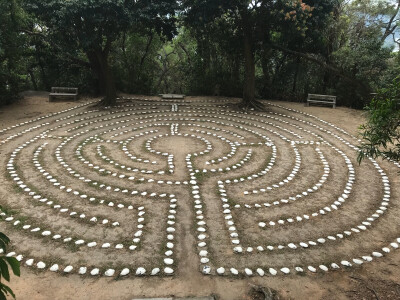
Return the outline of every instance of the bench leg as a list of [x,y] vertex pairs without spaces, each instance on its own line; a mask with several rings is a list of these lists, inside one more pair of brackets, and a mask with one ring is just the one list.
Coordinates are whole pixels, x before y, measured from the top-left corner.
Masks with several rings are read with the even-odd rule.
[[333,108],[335,109],[336,108],[336,104],[333,104]]

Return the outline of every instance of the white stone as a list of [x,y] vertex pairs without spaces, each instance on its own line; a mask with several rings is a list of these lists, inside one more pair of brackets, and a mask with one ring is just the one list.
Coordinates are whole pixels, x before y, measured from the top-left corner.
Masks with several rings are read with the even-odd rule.
[[374,257],[378,257],[379,258],[383,256],[381,253],[377,252],[373,252],[372,254]]
[[332,263],[331,266],[333,269],[339,269],[340,267],[338,264],[334,263]]
[[129,274],[130,272],[131,271],[127,268],[125,268],[121,271],[120,276],[125,276]]
[[315,273],[317,271],[316,268],[313,267],[313,266],[309,266],[307,267],[309,271]]
[[154,268],[151,272],[151,274],[152,276],[157,275],[160,271],[160,269],[158,268]]
[[99,275],[99,269],[98,268],[94,268],[90,273],[92,276],[96,276]]
[[25,263],[26,265],[31,266],[33,265],[34,260],[32,259],[28,259]]
[[347,267],[351,267],[353,265],[349,262],[344,260],[345,261],[341,261],[341,263],[342,265]]
[[303,268],[299,267],[295,267],[295,270],[300,273],[304,272]]
[[256,272],[257,272],[260,277],[261,275],[261,277],[265,275],[265,273],[263,269],[259,268],[257,268]]
[[49,270],[53,272],[55,272],[59,270],[59,268],[58,264],[55,264],[51,266]]
[[230,268],[230,272],[234,275],[238,275],[239,274],[238,270],[234,268]]
[[289,274],[290,273],[290,269],[286,267],[282,268],[281,267],[281,271],[285,274]]
[[72,266],[68,266],[64,268],[64,272],[66,273],[70,273],[73,269],[73,267]]
[[202,271],[204,275],[205,273],[206,275],[210,274],[211,270],[212,269],[208,266],[204,266]]
[[324,265],[320,265],[319,268],[324,271],[327,272],[329,270],[328,267],[327,267]]

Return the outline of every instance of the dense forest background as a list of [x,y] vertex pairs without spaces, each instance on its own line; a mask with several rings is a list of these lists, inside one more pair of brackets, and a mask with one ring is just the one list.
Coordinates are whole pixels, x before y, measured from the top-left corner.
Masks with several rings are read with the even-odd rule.
[[[60,1],[53,0],[34,5],[42,1],[0,0],[0,105],[9,103],[18,98],[18,93],[24,90],[49,90],[53,86],[67,86],[78,87],[81,93],[96,95],[102,94],[102,82],[94,68],[95,62],[91,61],[91,53],[85,43],[92,35],[83,36],[75,41],[70,30],[76,23],[68,24],[72,13],[83,21],[76,37],[92,25],[85,20],[98,20],[99,25],[89,29],[96,33],[104,29],[98,44],[103,45],[102,52],[111,69],[117,92],[138,94],[179,93],[190,95],[213,95],[243,97],[246,71],[245,54],[243,40],[239,36],[246,37],[245,26],[237,27],[236,14],[240,20],[249,17],[251,21],[252,47],[255,70],[255,98],[304,101],[308,92],[338,95],[338,104],[361,109],[371,100],[371,94],[390,85],[400,73],[399,37],[398,33],[400,1],[357,0],[313,1],[285,1],[285,7],[277,8],[276,1],[158,1],[156,6],[152,1],[141,1],[153,6],[151,11],[144,6],[139,10],[132,6],[137,15],[126,12],[127,8],[118,12],[118,4],[129,1],[64,1],[75,5],[73,12],[64,10]],[[94,11],[98,5],[110,6],[110,11],[93,12],[85,10],[90,2]],[[310,14],[302,19],[296,10]],[[289,2],[295,9],[285,10]],[[65,20],[65,22],[56,24],[54,20]],[[108,24],[113,30],[107,29],[104,24]],[[53,8],[59,5],[59,10]]]

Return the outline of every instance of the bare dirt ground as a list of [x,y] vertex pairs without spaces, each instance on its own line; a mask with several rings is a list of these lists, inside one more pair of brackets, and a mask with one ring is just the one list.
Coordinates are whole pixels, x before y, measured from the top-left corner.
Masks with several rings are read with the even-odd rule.
[[[398,168],[387,162],[378,162],[390,180],[390,204],[380,219],[373,217],[373,223],[367,231],[331,241],[326,238],[355,227],[378,209],[384,194],[380,174],[371,162],[357,166],[355,153],[333,135],[355,144],[355,140],[336,128],[301,112],[308,113],[356,135],[358,126],[364,122],[363,112],[346,108],[306,107],[302,104],[272,101],[268,113],[237,114],[224,105],[238,99],[210,97],[186,97],[192,102],[179,104],[178,113],[171,112],[171,103],[140,101],[126,101],[123,107],[101,112],[86,106],[13,128],[17,124],[74,107],[96,99],[82,98],[78,101],[58,101],[49,103],[46,94],[30,93],[14,105],[0,108],[0,129],[11,128],[0,134],[0,142],[10,136],[17,135],[0,146],[0,164],[4,173],[0,178],[0,204],[8,208],[15,218],[33,226],[28,230],[0,221],[0,231],[6,232],[12,240],[11,250],[23,255],[21,278],[13,278],[10,285],[19,299],[125,299],[174,296],[178,297],[216,295],[217,299],[262,299],[250,291],[253,286],[267,287],[277,291],[281,299],[400,299],[400,251],[393,248],[386,254],[380,250],[399,238],[400,190]],[[47,268],[54,264],[76,266],[98,267],[102,275],[109,267],[119,271],[126,266],[133,274],[138,266],[150,270],[163,266],[168,239],[165,222],[172,213],[176,231],[172,252],[174,275],[111,277],[71,274],[57,273],[26,266],[26,258],[46,262]],[[46,196],[51,205],[34,200],[15,185],[6,167],[14,149],[28,141],[44,130],[53,128],[38,140],[27,144],[15,157],[16,173],[31,189]],[[233,254],[235,237],[228,235],[229,221],[221,217],[223,209],[217,181],[239,179],[236,184],[224,183],[230,211],[235,224],[244,253]],[[343,260],[370,254],[374,251],[384,253],[384,257],[362,265],[336,270],[308,272],[306,267],[339,263]],[[200,172],[196,175],[202,202],[200,207],[192,207],[196,189],[189,183],[187,157],[189,153],[204,152],[208,147],[207,140],[213,146],[209,153],[192,157],[193,166],[199,166]],[[53,240],[29,231],[35,227],[77,240],[96,241],[98,245],[93,248]],[[205,227],[209,263],[200,263],[199,258],[199,226]],[[349,197],[338,210],[329,210],[313,218],[312,213],[331,205],[344,191],[349,191]],[[313,240],[324,236],[328,242],[307,249],[288,249],[287,244]],[[275,154],[277,159],[267,174],[240,183],[240,178],[259,172],[267,166]],[[266,136],[276,147],[276,154],[271,145],[240,145],[235,149],[226,141],[256,143],[267,141],[259,134]],[[320,139],[329,143],[319,145],[321,153],[315,151],[315,145],[298,143],[293,148],[285,139],[293,141],[316,141]],[[312,218],[291,224],[288,219],[305,214]],[[355,169],[355,182],[349,184],[349,160]],[[124,188],[141,192],[148,191],[148,195],[129,195],[123,192]],[[173,169],[165,156],[161,159],[157,151],[173,155]],[[177,198],[177,209],[168,197],[159,197],[161,193],[172,194]],[[54,212],[55,203],[69,209],[67,213]],[[143,231],[140,242],[132,242],[132,237],[138,230]],[[206,225],[199,225],[199,210],[204,210]],[[304,195],[289,203],[277,202],[299,194]],[[260,228],[257,223],[275,221],[276,225]],[[211,265],[211,275],[201,274],[204,265]],[[226,276],[216,275],[216,268],[225,266]],[[273,250],[256,251],[257,246],[274,246]],[[270,266],[280,272],[276,277],[267,273]],[[237,277],[228,272],[232,266],[241,272]],[[104,240],[112,245],[110,249],[99,249]],[[255,273],[260,266],[268,275],[261,277]],[[287,266],[292,271],[287,276],[278,270]],[[245,276],[242,271],[249,267],[255,276]],[[52,178],[66,187],[63,191],[53,184]],[[38,165],[43,167],[50,178],[40,175]],[[155,202],[148,202],[151,191],[157,193]],[[306,270],[298,275],[294,270],[297,265]],[[86,177],[99,184],[93,186],[84,181]],[[114,251],[113,246],[123,244],[125,249]],[[80,194],[65,193],[69,186]],[[73,137],[59,148],[64,137]],[[145,211],[142,222],[139,215],[142,206]],[[89,219],[97,216],[97,223],[93,225]],[[346,157],[340,154],[331,145],[343,151]],[[48,123],[39,128],[29,128],[42,123]],[[258,192],[247,196],[243,191]],[[136,246],[134,251],[127,250],[128,246]],[[212,173],[211,168],[225,170]],[[154,188],[154,184],[161,180],[165,181]],[[67,167],[60,164],[60,160],[68,163]],[[117,203],[123,204],[124,208],[116,208]],[[285,220],[284,225],[278,224],[277,220]],[[296,160],[296,150],[302,162]],[[159,99],[135,95],[139,98]],[[78,214],[67,216],[72,210]],[[118,226],[111,225],[118,220]],[[37,150],[45,142],[49,143]]]

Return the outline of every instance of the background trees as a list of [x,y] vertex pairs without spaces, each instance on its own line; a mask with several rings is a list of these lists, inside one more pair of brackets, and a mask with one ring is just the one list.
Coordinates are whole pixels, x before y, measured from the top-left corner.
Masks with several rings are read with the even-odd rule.
[[243,92],[243,106],[260,108],[260,104],[255,99],[256,69],[256,56],[261,50],[266,60],[271,53],[269,48],[275,48],[274,44],[284,41],[300,49],[305,42],[307,34],[317,26],[322,24],[332,8],[332,1],[324,1],[323,4],[313,1],[304,2],[300,0],[294,1],[250,0],[218,1],[183,0],[185,10],[184,17],[188,26],[196,28],[207,26],[212,27],[217,34],[221,31],[225,31],[225,35],[220,35],[220,43],[224,45],[235,45],[237,51],[242,52],[244,73]]
[[[97,77],[99,91],[104,96],[103,105],[114,105],[116,97],[116,89],[113,71],[109,61],[109,57],[115,42],[122,34],[142,29],[144,34],[148,34],[153,30],[166,37],[172,37],[174,30],[174,20],[176,1],[170,0],[153,1],[149,0],[132,1],[112,0],[99,0],[95,1],[85,0],[53,0],[47,1],[38,0],[34,1],[26,1],[25,6],[26,10],[36,17],[38,22],[44,24],[38,32],[54,45],[67,51],[63,54],[68,56],[73,61],[83,66],[89,66]],[[83,59],[82,53],[86,56],[87,61]]]
[[106,95],[104,105],[112,104],[116,91],[141,94],[154,94],[172,92],[196,95],[214,95],[244,97],[245,105],[257,105],[256,98],[269,98],[293,101],[303,101],[308,93],[322,93],[338,95],[338,104],[361,108],[371,101],[370,93],[389,86],[398,73],[399,55],[394,50],[399,38],[399,1],[383,0],[350,1],[346,0],[317,1],[313,0],[253,0],[218,1],[214,0],[156,1],[144,0],[116,1],[106,0],[92,1],[32,0],[0,0],[0,94],[3,102],[10,102],[21,91],[26,89],[49,90],[51,86],[78,86],[83,93]]
[[0,105],[8,104],[17,98],[18,92],[24,88],[24,80],[29,72],[24,58],[29,50],[25,48],[29,45],[25,36],[18,31],[18,28],[22,27],[26,18],[23,11],[19,6],[16,0],[5,1],[1,0],[0,3]]

